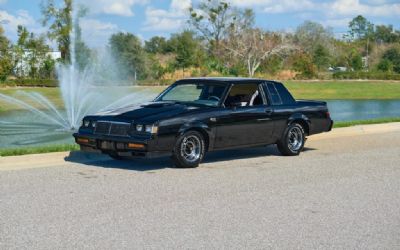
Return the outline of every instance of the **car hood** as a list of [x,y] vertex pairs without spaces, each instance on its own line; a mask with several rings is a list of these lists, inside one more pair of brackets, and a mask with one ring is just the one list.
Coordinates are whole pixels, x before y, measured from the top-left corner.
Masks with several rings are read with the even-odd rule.
[[178,115],[195,111],[199,107],[173,102],[150,102],[140,105],[129,106],[117,109],[106,111],[96,114],[99,119],[109,117],[107,118],[121,120],[132,122],[130,121],[150,122],[150,123],[165,119],[172,118]]

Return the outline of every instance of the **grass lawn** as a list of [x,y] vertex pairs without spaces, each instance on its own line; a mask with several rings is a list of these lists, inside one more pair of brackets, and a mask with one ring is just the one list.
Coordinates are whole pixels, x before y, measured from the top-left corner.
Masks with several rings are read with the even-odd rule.
[[289,89],[296,99],[319,99],[323,100],[336,99],[400,99],[400,82],[388,81],[308,81],[284,81],[285,86]]
[[387,123],[394,122],[400,122],[400,118],[377,118],[379,119],[363,120],[347,121],[335,122],[334,124],[334,128],[348,127],[358,125],[377,124]]
[[63,145],[52,145],[42,146],[30,147],[12,148],[8,148],[0,149],[0,156],[14,156],[18,155],[37,154],[46,153],[57,152],[74,151],[79,150],[79,146],[76,144],[65,144]]

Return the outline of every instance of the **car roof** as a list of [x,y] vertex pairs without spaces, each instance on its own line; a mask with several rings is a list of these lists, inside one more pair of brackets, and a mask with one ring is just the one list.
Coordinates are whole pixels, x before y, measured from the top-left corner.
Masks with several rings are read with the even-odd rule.
[[198,77],[194,78],[188,78],[182,79],[177,81],[177,83],[185,82],[189,82],[198,81],[205,82],[209,81],[212,82],[231,83],[237,82],[244,83],[259,83],[268,81],[272,81],[270,80],[268,80],[256,78],[252,78],[234,77]]

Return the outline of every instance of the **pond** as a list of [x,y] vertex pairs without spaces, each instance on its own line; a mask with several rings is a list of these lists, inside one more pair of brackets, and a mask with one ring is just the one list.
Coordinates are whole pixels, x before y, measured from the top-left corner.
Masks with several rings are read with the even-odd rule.
[[340,121],[363,120],[370,119],[383,118],[400,117],[400,100],[331,100],[327,101],[329,110],[332,118],[335,121]]
[[[11,148],[27,146],[48,145],[54,144],[73,143],[73,139],[70,132],[63,131],[56,127],[47,125],[45,126],[41,125],[37,118],[28,111],[12,111],[14,112],[0,113],[0,148]],[[331,116],[334,121],[344,121],[394,117],[400,117],[400,100],[332,100],[327,101]]]

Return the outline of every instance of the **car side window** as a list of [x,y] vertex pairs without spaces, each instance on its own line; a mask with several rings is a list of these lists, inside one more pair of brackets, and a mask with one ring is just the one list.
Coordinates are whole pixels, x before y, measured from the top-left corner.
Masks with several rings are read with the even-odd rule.
[[264,104],[262,96],[259,90],[258,84],[244,83],[240,83],[238,84],[234,84],[230,90],[230,91],[224,103],[226,107],[239,106],[255,106],[262,105]]
[[274,85],[280,96],[283,104],[286,105],[293,105],[295,103],[295,99],[293,97],[289,92],[283,85],[284,84],[278,83],[274,83]]
[[270,97],[271,104],[274,105],[282,105],[283,103],[281,98],[276,88],[274,83],[270,82],[269,81],[266,85],[266,90],[264,86],[265,95]]

